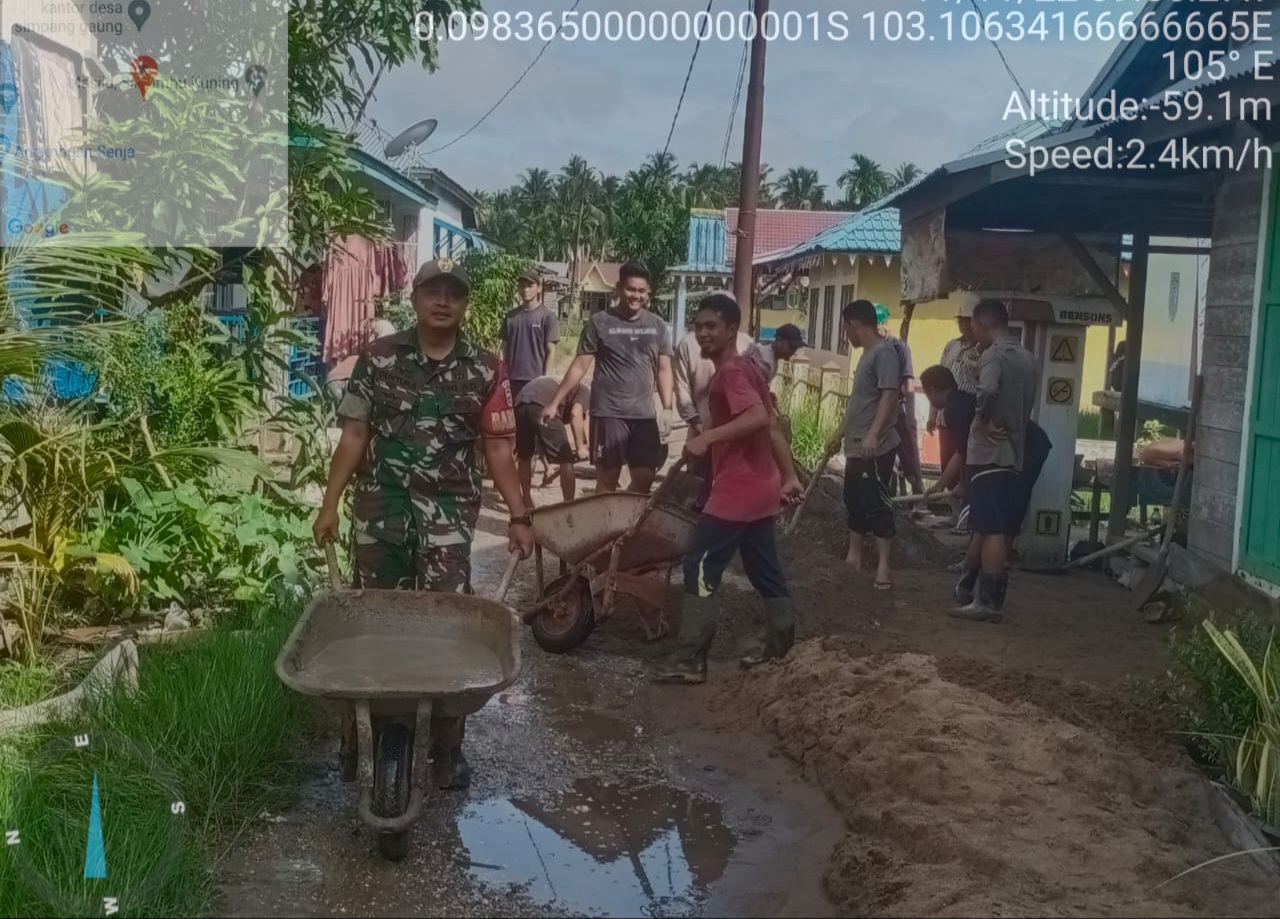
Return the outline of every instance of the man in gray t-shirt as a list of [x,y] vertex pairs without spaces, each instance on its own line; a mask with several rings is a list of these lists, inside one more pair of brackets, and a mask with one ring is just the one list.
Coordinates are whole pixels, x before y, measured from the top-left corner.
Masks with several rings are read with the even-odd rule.
[[850,533],[846,562],[856,570],[861,568],[863,549],[867,535],[875,536],[879,555],[875,583],[878,590],[891,590],[890,555],[896,528],[889,488],[900,438],[895,426],[904,368],[901,357],[893,346],[879,336],[875,306],[865,299],[846,304],[842,312],[847,337],[853,348],[862,350],[853,378],[844,427],[835,434],[828,447],[836,447],[844,440],[846,460],[844,495]]
[[541,280],[536,271],[530,270],[521,273],[518,280],[520,303],[505,316],[500,331],[503,357],[506,361],[513,397],[517,396],[528,382],[549,373],[554,346],[559,340],[559,325],[555,313],[540,303],[542,289]]
[[1035,357],[1009,335],[1007,307],[999,300],[982,300],[973,310],[973,332],[983,350],[978,362],[978,389],[975,418],[971,426],[967,454],[971,536],[964,573],[954,591],[961,608],[952,611],[951,616],[976,621],[1000,622],[1009,579],[1007,574],[1010,534],[1017,534],[1026,507],[1020,475],[1025,457],[1027,433],[1038,395],[1039,367]]
[[[582,330],[577,355],[551,403],[543,409],[543,418],[553,418],[560,406],[594,364],[591,398],[591,455],[599,471],[597,492],[617,491],[622,465],[629,467],[632,491],[648,494],[658,467],[665,463],[666,451],[662,441],[671,432],[674,391],[671,344],[665,323],[646,309],[650,295],[649,272],[642,264],[630,263],[621,266],[617,305],[592,316]],[[655,411],[654,393],[656,386],[662,411]]]

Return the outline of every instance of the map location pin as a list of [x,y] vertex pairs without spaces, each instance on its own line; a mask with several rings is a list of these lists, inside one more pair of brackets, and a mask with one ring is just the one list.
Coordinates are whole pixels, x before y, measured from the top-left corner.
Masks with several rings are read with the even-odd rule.
[[155,59],[147,55],[139,55],[133,59],[131,69],[134,82],[138,87],[144,102],[145,102],[147,89],[153,84],[158,71],[158,65]]
[[128,10],[128,15],[139,31],[151,15],[151,4],[145,0],[133,0],[129,3]]

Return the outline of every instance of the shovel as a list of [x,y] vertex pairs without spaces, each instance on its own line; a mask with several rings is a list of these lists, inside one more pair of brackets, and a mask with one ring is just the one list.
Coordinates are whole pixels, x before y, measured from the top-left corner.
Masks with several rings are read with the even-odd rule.
[[803,510],[818,482],[823,476],[828,465],[840,447],[840,442],[838,441],[833,444],[828,444],[826,450],[816,466],[802,495],[782,535],[791,535],[798,526]]
[[1167,573],[1169,556],[1178,513],[1184,502],[1188,478],[1187,474],[1192,455],[1192,447],[1196,432],[1203,391],[1204,379],[1202,374],[1195,378],[1192,396],[1187,435],[1184,439],[1181,461],[1177,476],[1166,523],[1164,537],[1155,561],[1144,573],[1142,578],[1134,589],[1134,608],[1141,610],[1149,603],[1159,590]]

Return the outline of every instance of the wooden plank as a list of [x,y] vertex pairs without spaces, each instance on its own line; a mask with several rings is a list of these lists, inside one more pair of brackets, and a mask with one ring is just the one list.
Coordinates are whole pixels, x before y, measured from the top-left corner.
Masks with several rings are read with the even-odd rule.
[[1206,797],[1212,818],[1234,850],[1241,852],[1252,852],[1248,857],[1261,869],[1273,875],[1280,875],[1280,854],[1275,851],[1255,851],[1262,849],[1274,849],[1275,845],[1261,830],[1256,821],[1243,811],[1226,788],[1219,783],[1206,781]]
[[1060,237],[1090,277],[1103,293],[1122,318],[1128,319],[1129,305],[1125,299],[1091,254],[1074,234],[1064,233]]

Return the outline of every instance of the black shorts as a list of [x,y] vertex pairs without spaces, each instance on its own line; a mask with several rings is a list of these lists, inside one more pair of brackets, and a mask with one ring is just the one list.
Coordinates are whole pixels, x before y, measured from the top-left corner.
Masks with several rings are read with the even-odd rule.
[[848,517],[848,527],[852,532],[865,535],[869,533],[878,538],[889,539],[896,535],[896,525],[889,487],[892,478],[894,463],[897,452],[897,448],[873,460],[847,457],[844,485],[844,499]]
[[1007,535],[1017,537],[1020,533],[1030,506],[1033,490],[1053,447],[1041,428],[1037,426],[1029,429],[1027,435],[1023,469],[1018,475],[1015,503],[1012,509]]
[[590,424],[590,434],[592,462],[596,467],[610,469],[626,466],[637,468],[658,469],[665,463],[667,452],[661,440],[657,419],[623,419],[592,416]]
[[569,442],[565,424],[560,418],[551,418],[544,425],[541,420],[543,407],[535,403],[524,403],[516,406],[515,412],[516,428],[516,457],[523,459],[531,459],[537,453],[549,463],[573,463],[577,458]]
[[969,524],[973,532],[983,536],[1006,535],[1017,533],[1021,526],[1021,517],[1019,510],[1022,485],[1019,474],[1011,467],[987,465],[969,467],[967,497],[970,509]]
[[741,553],[744,571],[749,581],[759,594],[766,599],[784,598],[789,596],[788,586],[776,545],[776,516],[750,522],[729,521],[703,514],[698,519],[683,561],[685,593],[705,597],[713,595],[720,586],[724,572],[736,553]]

